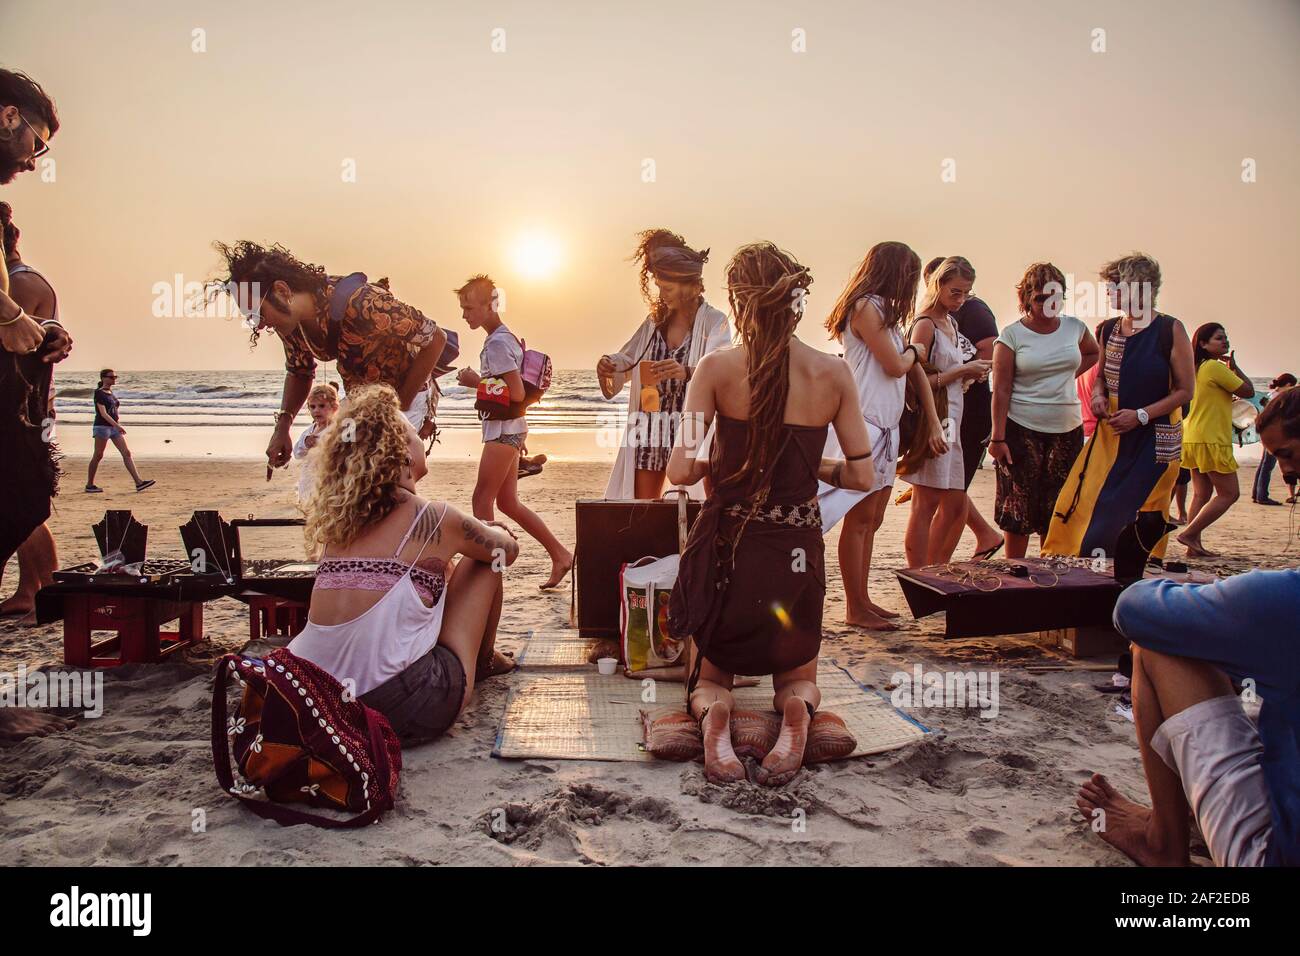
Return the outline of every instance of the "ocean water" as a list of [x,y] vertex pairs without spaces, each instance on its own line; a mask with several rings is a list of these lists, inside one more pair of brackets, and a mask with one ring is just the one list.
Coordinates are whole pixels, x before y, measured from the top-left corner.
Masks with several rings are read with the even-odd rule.
[[[284,377],[283,371],[120,371],[114,393],[121,402],[121,421],[126,426],[194,427],[271,426],[273,413],[279,409]],[[626,414],[626,394],[613,401],[604,400],[592,370],[561,370],[554,372],[552,384],[542,401],[528,410],[530,428],[592,431],[613,421],[622,422]],[[55,371],[56,415],[61,429],[93,424],[93,394],[99,378],[95,371],[70,372]],[[473,408],[474,392],[455,383],[451,374],[439,381],[443,392],[437,416],[440,428],[478,430],[479,421]],[[303,428],[311,421],[304,407],[295,424]],[[330,368],[330,381],[339,381]]]

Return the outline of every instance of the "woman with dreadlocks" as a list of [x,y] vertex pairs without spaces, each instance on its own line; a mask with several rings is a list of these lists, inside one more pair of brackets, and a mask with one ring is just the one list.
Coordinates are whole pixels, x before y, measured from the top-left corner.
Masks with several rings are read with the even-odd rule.
[[[844,361],[800,342],[794,335],[812,279],[809,270],[770,242],[742,246],[726,268],[728,292],[740,344],[705,355],[697,368],[687,395],[681,435],[668,464],[669,481],[689,485],[709,475],[713,489],[692,529],[669,604],[669,630],[676,639],[693,638],[688,674],[688,707],[702,737],[706,777],[719,783],[747,776],[732,740],[733,675],[773,675],[774,709],[782,720],[775,741],[759,752],[742,751],[762,760],[756,781],[776,787],[790,780],[804,763],[847,756],[857,744],[837,716],[816,712],[820,699],[816,679],[825,589],[824,550],[817,494],[819,477],[836,486],[865,491],[874,485],[869,438],[851,371]],[[821,459],[831,423],[846,455],[844,460]],[[711,424],[713,435],[706,459],[701,453],[704,434]]]
[[[662,228],[643,231],[632,259],[640,265],[640,291],[651,311],[630,340],[618,352],[602,356],[596,369],[605,399],[614,399],[630,380],[628,419],[604,497],[612,499],[653,499],[661,497],[669,455],[675,442],[688,382],[704,354],[730,343],[730,329],[725,314],[704,301],[702,271],[709,253],[692,250],[679,235]],[[698,485],[689,490],[693,497],[703,498],[703,487]],[[652,279],[657,292],[649,292]],[[651,375],[643,379],[643,369]]]

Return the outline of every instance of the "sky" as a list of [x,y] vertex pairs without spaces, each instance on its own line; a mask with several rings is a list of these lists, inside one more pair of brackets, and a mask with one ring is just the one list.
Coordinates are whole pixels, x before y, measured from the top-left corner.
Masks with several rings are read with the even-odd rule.
[[1014,285],[1029,262],[1048,260],[1088,283],[1104,260],[1138,249],[1157,257],[1165,275],[1158,307],[1187,323],[1223,322],[1245,372],[1260,377],[1300,368],[1296,305],[1290,298],[1300,248],[1300,0],[1044,0],[889,2],[498,3],[137,0],[0,0],[0,65],[29,72],[56,98],[62,122],[48,165],[0,190],[23,230],[23,258],[53,280],[76,345],[68,369],[277,369],[284,357],[273,339],[254,349],[231,318],[156,316],[160,285],[204,281],[218,266],[213,239],[275,241],[332,272],[389,276],[396,295],[462,335],[462,352],[477,353],[482,333],[465,331],[451,290],[473,273],[490,272],[506,292],[506,322],[560,368],[586,368],[625,342],[645,313],[630,258],[639,229],[664,225],[712,252],[705,274],[707,299],[726,310],[723,267],[741,243],[771,239],[814,272],[801,338],[830,349],[820,324],[867,248],[882,240],[904,240],[923,256],[964,254],[977,269],[976,289],[1005,325],[1016,318]]

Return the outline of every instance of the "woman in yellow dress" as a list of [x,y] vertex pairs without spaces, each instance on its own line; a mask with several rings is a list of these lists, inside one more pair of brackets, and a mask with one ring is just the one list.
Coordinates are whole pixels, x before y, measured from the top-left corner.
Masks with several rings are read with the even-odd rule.
[[1249,398],[1254,395],[1254,387],[1249,377],[1238,367],[1225,329],[1220,323],[1207,323],[1198,328],[1193,338],[1194,354],[1197,371],[1193,402],[1184,426],[1182,464],[1191,471],[1193,496],[1189,511],[1190,523],[1176,539],[1187,548],[1188,557],[1212,557],[1217,555],[1202,546],[1201,536],[1206,528],[1225,513],[1239,497],[1239,484],[1232,444],[1232,407],[1234,397]]

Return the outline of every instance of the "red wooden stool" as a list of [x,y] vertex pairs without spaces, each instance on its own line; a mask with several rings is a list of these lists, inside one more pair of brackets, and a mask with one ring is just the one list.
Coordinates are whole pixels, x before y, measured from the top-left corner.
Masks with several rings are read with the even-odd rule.
[[256,595],[249,598],[250,639],[255,640],[265,637],[276,636],[295,636],[306,626],[309,604],[269,595]]
[[[203,602],[181,602],[152,598],[91,594],[71,594],[63,597],[64,643],[65,664],[78,667],[109,667],[127,663],[158,662],[175,652],[193,644],[203,637]],[[92,631],[113,631],[113,636],[97,642],[92,639]],[[179,619],[177,631],[161,631],[161,625]]]

